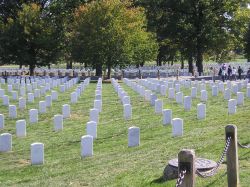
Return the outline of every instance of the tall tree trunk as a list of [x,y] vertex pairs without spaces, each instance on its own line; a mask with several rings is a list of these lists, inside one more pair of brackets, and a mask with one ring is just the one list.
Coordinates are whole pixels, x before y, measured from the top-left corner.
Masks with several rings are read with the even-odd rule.
[[29,66],[29,68],[30,76],[34,76],[34,71],[35,67],[34,63],[31,63]]
[[49,62],[48,67],[48,69],[51,69],[51,66]]
[[23,68],[22,67],[22,63],[19,64],[19,69]]
[[181,69],[184,69],[184,59],[182,55],[181,58]]
[[250,56],[247,60],[247,62],[250,62]]
[[157,66],[161,66],[162,64],[162,57],[160,51],[157,56]]
[[107,77],[107,79],[110,79],[111,77],[111,65],[109,63],[107,67],[108,68]]
[[101,63],[97,63],[96,66],[96,76],[101,77],[102,75],[102,64]]
[[203,55],[201,47],[198,45],[197,50],[197,55],[196,64],[199,74],[200,77],[201,75],[201,74],[203,71]]
[[193,76],[193,58],[191,53],[188,58],[188,70],[190,74],[191,72]]

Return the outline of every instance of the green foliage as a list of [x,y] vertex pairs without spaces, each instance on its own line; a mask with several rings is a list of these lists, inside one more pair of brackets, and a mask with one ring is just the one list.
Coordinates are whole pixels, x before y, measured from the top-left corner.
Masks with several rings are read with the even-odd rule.
[[108,67],[108,69],[117,65],[122,66],[130,64],[143,64],[145,61],[154,59],[156,55],[157,47],[153,34],[146,32],[146,19],[143,10],[140,8],[133,8],[129,2],[122,2],[119,0],[103,0],[101,1],[94,1],[79,7],[75,13],[72,36],[72,55],[75,60],[82,63],[90,63],[93,67],[97,68],[97,75],[101,74],[102,66]]
[[47,65],[55,61],[57,56],[58,46],[58,40],[53,26],[53,22],[45,16],[45,9],[42,10],[40,5],[32,3],[30,4],[22,4],[22,10],[18,11],[17,17],[15,19],[9,18],[6,23],[2,26],[2,30],[0,39],[1,57],[1,63],[6,64],[10,64],[29,65],[32,72],[35,66],[42,66]]

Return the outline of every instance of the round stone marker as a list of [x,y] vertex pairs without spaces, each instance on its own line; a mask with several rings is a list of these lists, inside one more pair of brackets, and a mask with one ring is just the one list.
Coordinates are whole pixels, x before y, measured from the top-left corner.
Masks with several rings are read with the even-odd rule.
[[[196,162],[195,165],[196,169],[201,170],[208,170],[212,169],[217,166],[217,163],[214,161],[202,158],[196,158]],[[177,167],[178,169],[178,160],[177,158],[175,159],[170,160],[168,164],[174,167]]]

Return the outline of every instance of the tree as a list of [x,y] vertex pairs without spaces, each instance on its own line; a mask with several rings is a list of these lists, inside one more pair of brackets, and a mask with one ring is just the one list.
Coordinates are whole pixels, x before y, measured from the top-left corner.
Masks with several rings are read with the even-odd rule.
[[56,33],[52,24],[49,19],[46,18],[46,14],[41,10],[41,6],[32,2],[31,4],[22,4],[22,10],[18,11],[16,19],[8,18],[6,24],[2,25],[3,29],[0,37],[1,59],[2,64],[10,64],[29,65],[30,74],[33,75],[35,66],[44,66],[56,61],[58,49],[58,38],[54,37]]
[[247,59],[248,62],[250,62],[250,24],[249,22],[248,30],[245,36],[246,41],[245,48],[245,55]]
[[175,0],[177,1],[167,0],[152,1],[146,0],[137,0],[136,3],[142,4],[147,10],[148,19],[151,19],[150,14],[155,13],[152,21],[149,21],[150,25],[149,28],[154,28],[157,32],[158,37],[162,41],[167,40],[171,44],[177,45],[184,57],[189,60],[189,65],[191,65],[193,59],[195,59],[197,68],[199,73],[203,72],[203,58],[204,54],[213,52],[219,54],[223,53],[225,48],[232,49],[237,43],[237,38],[242,42],[242,38],[238,37],[238,36],[242,36],[242,32],[237,36],[236,33],[237,29],[244,27],[244,23],[237,18],[239,12],[245,11],[243,4],[247,1],[243,0],[222,0],[218,1],[202,0]]
[[96,69],[96,76],[101,76],[103,67],[108,67],[108,77],[110,77],[111,68],[117,66],[117,65],[122,66],[130,64],[138,64],[142,65],[146,61],[154,59],[156,57],[157,45],[153,34],[146,32],[146,20],[144,12],[141,8],[134,8],[129,1],[111,0],[103,0],[99,1],[94,1],[86,4],[79,7],[75,13],[73,28],[73,32],[71,34],[72,40],[71,44],[72,48],[71,53],[74,60],[80,62],[90,64]]

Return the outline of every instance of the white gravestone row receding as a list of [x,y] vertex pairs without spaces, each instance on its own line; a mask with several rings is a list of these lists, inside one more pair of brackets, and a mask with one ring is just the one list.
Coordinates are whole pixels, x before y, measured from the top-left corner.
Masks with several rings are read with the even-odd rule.
[[4,133],[0,135],[0,152],[8,152],[12,150],[12,135],[8,133]]
[[151,106],[155,106],[155,102],[157,99],[157,95],[153,93],[150,95],[150,102]]
[[3,104],[4,106],[8,106],[9,104],[9,96],[8,95],[4,95],[3,98]]
[[31,145],[31,165],[40,165],[44,164],[44,144],[42,143],[37,142],[32,144]]
[[19,109],[25,109],[26,107],[26,99],[22,97],[20,98],[19,99]]
[[46,107],[51,107],[52,105],[52,99],[51,95],[47,95],[45,98],[46,103]]
[[34,101],[34,94],[32,93],[28,93],[28,101],[29,103],[33,103]]
[[98,110],[99,114],[102,110],[102,101],[100,100],[94,100],[94,108]]
[[77,93],[76,92],[72,92],[71,95],[71,103],[77,103],[78,97],[77,98]]
[[128,147],[132,147],[139,146],[140,144],[140,128],[138,127],[130,127],[128,130]]

